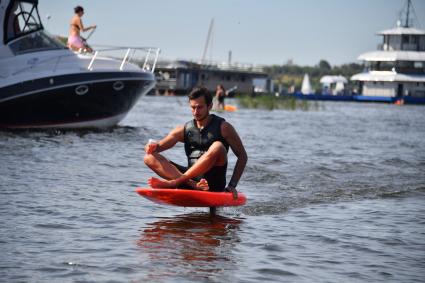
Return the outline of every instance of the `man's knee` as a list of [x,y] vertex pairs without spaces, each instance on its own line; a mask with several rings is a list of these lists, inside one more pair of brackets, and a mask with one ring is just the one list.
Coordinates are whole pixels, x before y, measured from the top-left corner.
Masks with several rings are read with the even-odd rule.
[[219,153],[226,153],[226,149],[222,142],[218,141],[214,141],[216,142],[213,142],[208,151],[211,151]]
[[147,166],[151,166],[155,161],[155,159],[154,155],[150,154],[145,154],[144,158],[144,162]]
[[210,147],[207,152],[206,154],[216,158],[221,161],[227,161],[227,152],[225,147],[222,142],[218,141],[215,141]]

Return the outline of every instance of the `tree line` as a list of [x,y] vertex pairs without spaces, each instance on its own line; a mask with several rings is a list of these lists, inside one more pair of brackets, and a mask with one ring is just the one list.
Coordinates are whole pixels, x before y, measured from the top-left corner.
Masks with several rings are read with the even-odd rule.
[[282,65],[275,65],[264,67],[264,71],[268,74],[273,81],[276,88],[281,85],[285,91],[295,87],[295,90],[300,90],[303,78],[305,74],[309,75],[311,86],[317,92],[321,91],[320,77],[327,75],[341,75],[349,80],[352,75],[362,72],[364,68],[364,65],[355,63],[350,63],[337,66],[332,66],[325,60],[320,60],[318,64],[314,66],[301,66],[290,63]]

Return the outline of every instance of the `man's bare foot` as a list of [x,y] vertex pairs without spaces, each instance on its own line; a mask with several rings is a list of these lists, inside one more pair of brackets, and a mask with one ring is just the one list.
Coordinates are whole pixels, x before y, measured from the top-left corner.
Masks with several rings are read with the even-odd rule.
[[207,180],[205,179],[201,179],[196,185],[196,189],[205,191],[209,190],[209,186]]
[[205,191],[209,190],[209,186],[207,181],[206,179],[202,179],[198,182],[193,181],[195,180],[189,180],[191,181],[186,183],[192,188],[192,189]]
[[173,180],[165,180],[154,177],[152,177],[148,179],[148,184],[153,188],[176,188],[177,186],[176,182]]

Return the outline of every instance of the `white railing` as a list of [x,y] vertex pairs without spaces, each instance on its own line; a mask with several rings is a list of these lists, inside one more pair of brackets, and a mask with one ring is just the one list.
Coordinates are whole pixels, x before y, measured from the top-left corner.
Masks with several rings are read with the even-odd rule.
[[[92,56],[86,68],[90,71],[96,70],[96,62],[100,61],[101,57],[111,58],[117,60],[117,70],[121,71],[125,70],[126,66],[130,64],[136,64],[144,71],[153,73],[155,69],[158,60],[160,49],[155,47],[122,47],[100,46],[92,53],[82,53],[83,55]],[[55,72],[60,64],[65,62],[65,58],[75,57],[75,53],[68,53],[68,54],[50,57],[46,59],[36,60],[32,62],[28,62],[29,66],[17,70],[11,73],[11,75],[16,75],[39,68],[46,67],[46,65],[53,64],[49,69]],[[121,53],[121,55],[115,55]]]
[[[119,70],[124,70],[127,64],[136,64],[140,66],[144,71],[154,72],[158,59],[160,53],[160,49],[156,47],[124,47],[101,45],[95,45],[93,46],[96,50],[93,55],[88,67],[88,70],[92,70],[99,55],[113,58],[121,61],[120,65]],[[123,57],[115,55],[118,51],[124,54]]]

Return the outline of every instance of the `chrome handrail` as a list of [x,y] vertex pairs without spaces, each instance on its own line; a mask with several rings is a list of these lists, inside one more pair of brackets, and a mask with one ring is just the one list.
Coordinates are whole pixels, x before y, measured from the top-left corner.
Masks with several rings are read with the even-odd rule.
[[143,65],[142,69],[145,69],[147,64],[148,59],[150,55],[151,49],[149,48],[147,55],[145,58],[145,61]]
[[160,49],[158,48],[156,48],[156,53],[155,58],[152,69],[152,73],[153,73],[156,67],[157,61],[160,53]]
[[96,50],[90,62],[88,67],[86,68],[91,71],[92,69],[92,68],[94,61],[96,58],[98,54],[98,50],[97,52]]
[[132,49],[128,48],[126,53],[124,57],[120,66],[120,70],[122,71],[125,63],[127,60],[129,54],[131,50]]
[[[99,58],[101,53],[105,53],[115,51],[127,50],[123,58],[119,67],[120,72],[124,70],[126,64],[130,64],[133,63],[140,66],[143,71],[147,71],[153,73],[155,69],[158,59],[160,53],[160,49],[155,47],[122,47],[104,46],[103,45],[104,49],[99,49],[92,53],[81,53],[87,55],[92,55],[91,59],[86,70],[93,71],[96,60]],[[43,65],[50,62],[55,61],[53,72],[56,72],[60,62],[66,57],[75,56],[75,52],[70,54],[62,55],[52,57],[42,60],[35,62],[29,66],[27,66],[10,74],[12,75],[16,75]],[[141,60],[139,60],[139,64],[137,64],[137,60],[133,60],[137,51],[141,51],[146,53],[146,56]],[[152,61],[152,68],[149,67],[149,62]],[[154,51],[154,57],[151,56],[152,51]],[[118,59],[119,58],[111,57],[110,58]],[[143,65],[140,63],[144,60]]]
[[[137,51],[141,51],[146,53],[143,65],[140,64],[142,70],[147,71],[153,73],[157,64],[158,59],[160,52],[160,48],[154,47],[123,47],[119,46],[101,45],[93,45],[93,47],[97,47],[96,52],[100,52],[105,53],[109,52],[114,51],[126,50],[125,54],[123,58],[119,69],[122,70],[124,69],[126,63],[131,63]],[[150,68],[149,61],[152,65],[152,68]],[[152,58],[152,53],[154,54]],[[93,61],[94,62],[95,58]],[[138,62],[133,62],[136,63]]]

